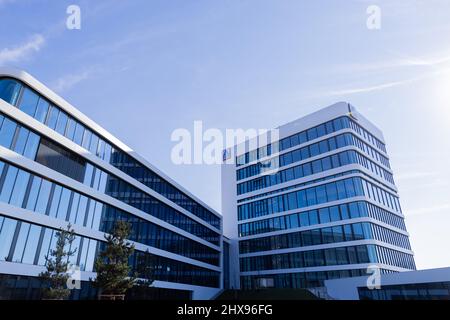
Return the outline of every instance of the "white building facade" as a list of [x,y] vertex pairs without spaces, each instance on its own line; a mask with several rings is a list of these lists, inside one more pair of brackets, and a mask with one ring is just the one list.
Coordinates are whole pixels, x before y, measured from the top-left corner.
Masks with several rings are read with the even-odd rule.
[[220,215],[141,157],[124,144],[27,73],[3,67],[0,71],[0,299],[20,298],[25,299],[38,298],[40,289],[36,277],[44,268],[46,255],[55,245],[55,233],[60,228],[66,228],[69,222],[75,231],[76,239],[72,245],[76,252],[70,261],[81,269],[82,289],[72,294],[73,299],[92,298],[93,292],[88,280],[95,277],[94,262],[98,252],[104,248],[105,236],[117,220],[128,221],[132,227],[130,239],[137,249],[130,261],[134,271],[140,272],[139,266],[151,263],[153,267],[154,287],[165,290],[161,297],[208,299],[217,294],[223,286],[222,263],[222,219]]
[[222,213],[224,217],[224,233],[231,240],[230,255],[236,276],[231,281],[231,287],[246,289],[263,287],[292,288],[307,288],[324,287],[324,280],[331,279],[362,276],[366,274],[368,268],[379,268],[382,274],[416,269],[401,208],[382,132],[347,103],[340,102],[275,129],[272,136],[279,136],[278,140],[267,143],[265,135],[235,146],[229,152],[236,161],[222,164]]

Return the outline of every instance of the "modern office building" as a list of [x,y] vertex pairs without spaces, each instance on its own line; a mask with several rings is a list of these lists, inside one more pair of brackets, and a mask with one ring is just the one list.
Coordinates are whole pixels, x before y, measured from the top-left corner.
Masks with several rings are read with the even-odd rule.
[[88,280],[95,277],[94,260],[104,245],[105,236],[117,220],[127,220],[132,226],[132,233],[129,240],[135,245],[136,249],[130,263],[135,271],[139,272],[138,265],[149,262],[153,264],[154,287],[160,288],[159,296],[169,298],[209,299],[220,291],[226,279],[222,279],[222,217],[97,124],[27,73],[9,68],[0,68],[0,299],[26,299],[39,298],[40,283],[36,277],[44,268],[45,256],[55,245],[55,232],[71,223],[77,236],[71,247],[78,250],[70,261],[81,269],[82,289],[73,291],[72,299],[92,298],[95,294]]
[[[384,274],[403,271],[416,270],[402,211],[382,132],[349,104],[341,102],[277,128],[270,133],[253,138],[228,150],[225,154],[235,160],[233,164],[226,162],[222,165],[222,213],[224,217],[224,232],[230,239],[232,265],[239,276],[231,286],[236,288],[251,289],[262,287],[291,288],[323,288],[325,280],[366,275],[368,267],[376,267]],[[267,142],[266,136],[278,136],[278,140]]]

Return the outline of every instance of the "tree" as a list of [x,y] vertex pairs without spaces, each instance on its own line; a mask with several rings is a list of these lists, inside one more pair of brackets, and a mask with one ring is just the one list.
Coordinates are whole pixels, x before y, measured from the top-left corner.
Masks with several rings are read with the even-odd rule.
[[70,250],[71,245],[75,239],[75,234],[70,224],[69,224],[66,229],[61,229],[55,233],[57,240],[55,249],[50,250],[50,255],[45,255],[46,265],[46,271],[39,274],[39,277],[45,286],[42,290],[42,297],[46,299],[63,300],[68,298],[70,294],[70,290],[67,285],[69,277],[68,270],[70,266],[70,262],[69,259],[76,253],[76,249]]
[[127,222],[121,221],[117,221],[111,232],[111,234],[105,235],[106,243],[105,249],[101,251],[95,262],[95,268],[97,275],[93,283],[99,290],[99,297],[108,295],[110,296],[123,295],[136,283],[136,278],[131,275],[131,268],[128,263],[129,257],[134,253],[134,245],[131,244],[126,240],[130,234],[131,228]]

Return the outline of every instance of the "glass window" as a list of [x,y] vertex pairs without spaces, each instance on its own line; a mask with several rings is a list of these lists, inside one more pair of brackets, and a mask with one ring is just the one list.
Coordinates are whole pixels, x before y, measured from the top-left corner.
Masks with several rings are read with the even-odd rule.
[[32,132],[30,132],[28,136],[28,137],[23,155],[28,158],[33,160],[35,159],[37,150],[39,145],[40,139],[40,137],[36,134]]
[[41,97],[38,102],[34,118],[36,119],[42,123],[44,123],[45,122],[49,107],[49,103],[43,98]]
[[25,208],[29,210],[34,211],[42,180],[42,179],[35,176],[31,178],[33,179],[28,198]]
[[320,137],[326,135],[326,129],[325,124],[322,124],[318,126],[317,129],[317,135]]
[[317,160],[312,162],[312,166],[313,172],[314,174],[319,173],[322,171],[322,165],[321,160]]
[[363,240],[364,238],[364,234],[362,226],[360,223],[357,223],[352,225],[353,230],[353,234],[355,238],[355,240]]
[[48,117],[47,118],[47,126],[54,130],[56,126],[59,114],[59,110],[57,107],[53,106],[51,106]]
[[308,140],[312,140],[317,138],[317,130],[316,128],[312,128],[308,130],[307,131]]
[[310,225],[309,220],[308,212],[304,212],[299,215],[300,219],[300,223],[301,227],[309,226]]
[[316,210],[312,210],[308,212],[309,217],[309,221],[310,225],[314,225],[319,224],[318,211]]
[[51,240],[53,237],[53,231],[54,230],[46,228],[48,229],[45,229],[42,243],[41,248],[38,259],[38,265],[45,265],[46,262],[45,257],[48,254],[50,246]]
[[29,264],[34,264],[34,261],[41,231],[42,228],[36,225],[31,225],[28,236],[25,248],[23,255],[22,263]]
[[296,193],[290,193],[289,192],[288,197],[289,210],[296,209],[298,207],[297,204]]
[[66,220],[67,215],[68,211],[71,194],[72,193],[69,189],[63,188],[57,214],[57,218],[62,220]]
[[326,185],[326,191],[328,199],[329,202],[338,200],[337,190],[336,188],[336,184],[334,183],[330,183]]
[[334,242],[340,242],[344,241],[344,235],[342,226],[336,226],[332,227]]
[[312,174],[312,170],[311,165],[310,163],[307,163],[302,166],[302,167],[304,175],[304,176],[308,176]]
[[5,261],[9,254],[10,249],[14,235],[17,224],[17,222],[18,221],[7,218],[5,218],[1,229],[0,236],[0,261]]
[[316,205],[317,204],[317,200],[316,195],[315,188],[309,188],[311,189],[307,189],[306,192],[308,206]]
[[23,202],[28,183],[30,177],[29,173],[22,170],[20,170],[17,175],[16,181],[14,187],[9,203],[14,206],[21,207],[22,207]]
[[76,144],[81,145],[84,133],[85,128],[84,127],[81,123],[77,123],[76,125],[75,132],[73,140]]
[[330,157],[326,157],[321,160],[322,162],[322,167],[323,171],[324,171],[332,169],[332,166]]
[[8,166],[8,168],[4,182],[2,188],[0,195],[0,201],[8,203],[10,199],[11,193],[14,186],[14,185],[18,171],[18,169],[14,167]]
[[27,129],[19,126],[18,129],[17,131],[16,129],[16,135],[15,142],[12,150],[19,154],[23,154],[27,140],[29,132]]
[[22,86],[18,81],[11,79],[1,79],[0,82],[0,98],[12,105],[16,105],[17,100],[20,93],[20,90]]
[[[49,199],[52,186],[52,183],[46,180],[43,180],[40,189],[35,211],[38,213],[45,214],[46,212],[47,207]],[[34,177],[35,180],[41,178]],[[33,183],[34,185],[34,180]]]
[[325,185],[321,185],[317,187],[316,186],[317,202],[318,204],[327,202],[327,196],[326,192]]
[[310,145],[310,153],[311,157],[313,157],[319,155],[320,152],[319,147],[317,143]]
[[19,233],[16,241],[13,255],[12,260],[12,262],[22,262],[22,259],[28,234],[30,228],[30,224],[22,222],[21,225]]
[[4,120],[0,130],[0,145],[1,145],[9,149],[11,146],[12,142],[15,132],[17,126],[15,122],[12,121],[7,118],[4,118]]
[[341,180],[336,182],[335,181],[338,192],[338,198],[339,200],[344,199],[347,197],[346,189],[345,186],[344,181]]
[[68,120],[68,117],[66,113],[62,111],[59,114],[59,115],[56,127],[56,131],[62,135],[66,134],[65,133],[66,128]]
[[330,222],[330,218],[329,209],[327,208],[321,208],[323,209],[319,209],[319,214],[320,222],[321,224]]
[[330,210],[330,215],[331,221],[337,221],[341,220],[340,218],[339,207],[337,206],[332,206],[334,207],[330,207],[329,212]]
[[340,209],[342,217],[343,220],[351,218],[349,216],[348,208],[346,204],[342,204],[344,205],[340,205]]
[[33,91],[27,88],[26,87],[23,91],[22,97],[19,105],[19,109],[29,115],[33,117],[34,117],[39,98],[39,96]]
[[298,228],[299,226],[299,221],[298,214],[293,214],[289,216],[290,229],[291,228]]
[[61,196],[62,188],[61,186],[55,186],[52,198],[52,200],[50,208],[49,216],[56,218],[57,217],[59,201]]

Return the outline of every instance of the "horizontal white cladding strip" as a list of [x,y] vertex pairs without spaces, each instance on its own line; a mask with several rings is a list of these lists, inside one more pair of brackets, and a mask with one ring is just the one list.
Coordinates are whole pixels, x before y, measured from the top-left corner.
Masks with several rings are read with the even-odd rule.
[[38,92],[70,115],[113,144],[123,151],[127,153],[134,158],[167,181],[181,191],[192,198],[200,204],[209,210],[218,217],[221,218],[221,215],[209,206],[171,178],[153,165],[125,144],[95,122],[81,112],[65,100],[29,74],[21,70],[7,67],[0,67],[0,76],[8,76],[20,80]]
[[[352,177],[361,177],[369,180],[387,192],[391,193],[395,192],[398,197],[398,190],[396,186],[392,184],[388,187],[384,185],[384,182],[389,183],[383,180],[383,184],[379,180],[380,178],[360,164],[350,164],[345,166],[344,166],[322,172],[298,179],[296,179],[257,190],[239,195],[237,197],[237,201],[243,201],[237,204],[239,205],[275,196],[276,196],[291,192],[309,188],[328,183]],[[289,188],[297,185],[302,184],[319,179],[322,179],[332,175],[343,173],[351,170],[356,170],[361,171],[366,174],[358,173],[354,173],[339,177],[329,179],[325,181],[314,182],[308,185],[300,186],[289,190],[277,191],[285,188]],[[273,192],[273,194],[262,196],[256,199],[249,199],[262,194],[270,193]]]
[[[0,274],[18,275],[23,276],[38,277],[40,273],[46,270],[46,267],[26,264],[10,262],[0,261]],[[191,291],[204,289],[211,287],[206,287],[187,284],[170,282],[165,281],[155,280],[152,285],[153,287],[160,288],[174,289],[183,290],[187,290]],[[88,281],[92,280],[96,278],[96,272],[90,272],[80,271],[81,281]]]
[[[305,147],[316,143],[342,134],[349,133],[359,136],[356,132],[351,129],[346,128],[310,141],[306,143],[302,144],[286,149],[282,151],[253,161],[241,166],[236,167],[236,171],[248,167],[252,165],[272,159],[281,156],[285,154]],[[313,161],[319,158],[324,157],[330,154],[337,153],[338,150],[342,151],[349,146],[337,149],[300,161],[295,162],[296,165],[300,164],[305,163],[309,161]],[[393,173],[392,169],[386,166],[372,157],[368,155],[356,146],[352,146],[361,153],[368,157],[378,164],[386,170],[391,173]],[[283,166],[282,168],[288,168],[292,166],[292,164],[287,166]],[[384,156],[386,155],[382,151],[378,152]],[[244,180],[239,180],[239,182],[244,181]]]
[[220,250],[220,246],[217,246],[188,232],[174,226],[149,214],[142,211],[103,193],[97,191],[79,182],[38,163],[22,156],[4,147],[0,146],[0,160],[3,159],[17,166],[62,185],[77,191],[91,198],[113,206],[138,217],[156,224],[167,229],[214,249]]
[[254,252],[250,253],[240,254],[240,258],[246,258],[251,257],[264,256],[278,254],[284,254],[288,253],[309,251],[343,247],[363,245],[377,245],[385,247],[408,254],[414,255],[411,250],[406,249],[390,244],[373,239],[367,239],[365,240],[349,241],[345,242],[331,243],[316,245],[308,246],[304,246],[292,248],[280,249],[265,251]]
[[[373,263],[371,264],[352,264],[348,265],[328,266],[315,267],[299,268],[285,269],[267,270],[240,272],[240,276],[254,276],[267,275],[267,276],[280,274],[299,273],[310,272],[333,271],[347,270],[358,269],[365,269],[372,268],[377,267],[381,269],[386,269],[391,270],[397,272],[412,271],[409,269],[401,268],[383,264],[379,263]],[[368,276],[372,274],[369,272]]]
[[203,225],[221,234],[221,231],[163,196],[136,180],[126,174],[113,166],[102,160],[85,149],[36,120],[23,112],[0,99],[0,110],[12,118],[44,136],[62,145],[104,170],[116,176],[142,191],[152,196],[190,218]]
[[319,224],[312,225],[303,227],[292,228],[283,230],[261,233],[256,234],[242,237],[239,238],[239,242],[240,241],[263,238],[271,236],[275,236],[279,235],[292,233],[305,231],[323,228],[356,223],[367,222],[379,225],[388,229],[406,236],[410,236],[408,232],[395,227],[370,217],[361,217],[359,218],[353,218],[331,222]]
[[[24,209],[12,206],[6,203],[0,202],[0,214],[11,218],[38,225],[55,229],[66,228],[68,224],[66,221],[35,213],[29,210]],[[143,252],[148,251],[153,254],[205,268],[220,272],[221,268],[213,265],[177,254],[139,243],[134,241],[128,240],[130,243],[134,244],[136,249]],[[98,231],[74,224],[72,227],[75,233],[78,235],[96,240],[105,242],[105,237],[106,233]]]

